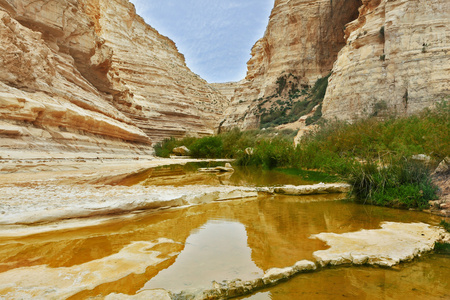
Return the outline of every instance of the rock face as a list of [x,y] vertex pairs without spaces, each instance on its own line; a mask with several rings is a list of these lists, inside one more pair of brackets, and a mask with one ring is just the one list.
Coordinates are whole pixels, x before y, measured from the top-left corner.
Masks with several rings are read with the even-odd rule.
[[381,225],[382,229],[368,230],[340,234],[330,233],[321,233],[313,236],[313,238],[317,238],[326,242],[330,247],[329,249],[316,251],[314,255],[318,263],[322,266],[332,265],[353,264],[360,265],[365,264],[391,267],[404,261],[409,261],[422,254],[433,250],[436,242],[448,242],[450,235],[441,228],[422,223],[413,223],[409,224],[401,223],[387,222]]
[[317,79],[326,75],[330,72],[340,50],[345,45],[344,32],[344,25],[358,17],[358,8],[361,4],[360,0],[331,1],[325,0],[276,0],[264,37],[255,44],[251,52],[252,57],[248,62],[248,72],[245,80],[236,90],[231,107],[226,112],[227,117],[221,127],[225,128],[238,127],[245,129],[257,127],[259,121],[253,110],[257,104],[255,100],[275,94],[277,87],[277,79],[284,75],[290,75],[295,78],[295,85],[312,86]]
[[161,35],[154,29],[145,23],[143,19],[136,14],[134,7],[128,0],[119,0],[109,1],[103,0],[93,1],[82,0],[83,8],[93,20],[96,32],[113,52],[111,66],[108,76],[114,79],[113,84],[115,90],[120,90],[124,96],[114,103],[116,107],[131,119],[148,135],[156,141],[169,136],[181,137],[187,134],[194,135],[208,135],[213,134],[223,111],[228,101],[218,92],[211,87],[202,79],[187,68],[183,54],[179,53],[173,41]]
[[421,1],[417,0],[399,0],[395,1],[379,0],[365,0],[358,19],[348,24],[346,30],[347,44],[341,51],[333,69],[323,107],[324,117],[351,120],[372,115],[394,114],[401,115],[410,115],[431,106],[450,95],[450,17],[450,2],[445,0]]
[[150,143],[169,136],[179,136],[189,133],[195,135],[211,134],[218,125],[219,113],[226,104],[224,97],[210,87],[206,82],[190,71],[172,41],[160,35],[137,15],[133,5],[126,0],[105,1],[65,0],[38,1],[0,0],[0,87],[0,148],[5,149],[19,149],[58,151],[108,151],[134,153],[151,152]]
[[244,82],[244,80],[242,80],[238,82],[215,83],[212,83],[210,84],[213,88],[217,90],[230,101],[231,101],[234,95],[235,91],[235,90],[238,86]]

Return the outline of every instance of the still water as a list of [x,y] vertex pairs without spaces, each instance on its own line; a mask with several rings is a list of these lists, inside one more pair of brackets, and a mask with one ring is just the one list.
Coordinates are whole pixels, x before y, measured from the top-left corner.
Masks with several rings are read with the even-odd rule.
[[[25,298],[83,299],[107,296],[112,293],[134,294],[145,289],[163,288],[175,292],[192,289],[210,288],[212,280],[250,279],[259,277],[270,268],[292,266],[295,262],[305,259],[313,260],[313,252],[328,248],[323,242],[309,237],[325,231],[339,233],[378,228],[382,221],[439,223],[440,218],[424,213],[361,205],[341,199],[343,195],[300,196],[302,197],[261,195],[256,198],[214,203],[155,212],[143,212],[110,218],[97,225],[63,230],[58,230],[21,237],[0,237],[0,298],[12,299]],[[282,284],[241,299],[449,299],[450,257],[445,255],[431,254],[393,269],[369,267],[344,267],[321,270],[315,273],[301,274]]]

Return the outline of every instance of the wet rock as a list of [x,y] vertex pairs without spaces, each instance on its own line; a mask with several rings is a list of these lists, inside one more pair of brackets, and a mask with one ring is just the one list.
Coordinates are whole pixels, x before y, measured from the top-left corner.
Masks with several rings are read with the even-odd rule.
[[219,166],[212,168],[199,168],[198,171],[200,172],[209,173],[213,173],[230,172],[234,172],[234,168],[228,163],[226,163],[224,167],[220,166]]
[[212,289],[203,291],[200,295],[197,291],[184,291],[174,296],[174,299],[225,299],[242,296],[263,288],[272,286],[286,280],[299,273],[308,272],[316,270],[317,268],[315,263],[307,260],[298,261],[294,266],[283,268],[274,268],[267,270],[262,278],[244,281],[239,279],[224,281],[220,283],[215,281],[212,282]]
[[321,266],[348,264],[363,264],[376,265],[390,267],[402,262],[411,260],[425,252],[433,251],[435,243],[449,240],[450,236],[444,229],[426,224],[422,223],[413,223],[409,224],[399,223],[387,222],[381,225],[382,229],[370,230],[363,230],[355,232],[341,234],[329,233],[322,233],[311,236],[326,242],[331,248],[314,252],[314,256]]
[[14,187],[0,187],[0,211],[5,210],[5,214],[0,215],[0,224],[29,224],[56,221],[66,219],[116,214],[146,209],[153,209],[191,205],[243,198],[254,197],[258,195],[254,189],[246,187],[216,186],[194,186],[172,187],[136,186],[132,187],[114,186],[93,186],[89,185],[75,186],[62,185],[58,186]]
[[274,193],[280,194],[293,195],[303,195],[329,193],[345,193],[350,192],[351,187],[349,184],[341,183],[337,183],[329,184],[319,183],[321,184],[312,185],[296,186],[288,185],[274,188]]
[[106,300],[146,300],[150,299],[155,300],[170,300],[172,299],[170,293],[164,290],[160,289],[161,290],[153,290],[143,291],[134,295],[117,294],[115,293],[109,295],[104,298]]
[[[67,267],[51,268],[46,265],[18,268],[7,271],[0,274],[0,291],[4,291],[13,287],[18,287],[11,290],[7,297],[10,299],[66,299],[84,290],[91,290],[100,285],[118,281],[132,274],[144,274],[149,267],[157,265],[169,260],[179,253],[173,253],[169,257],[163,258],[159,255],[162,253],[151,249],[159,244],[176,243],[172,240],[161,238],[152,242],[133,242],[126,246],[117,253],[102,258],[77,265]],[[108,299],[159,299],[164,300],[169,299],[164,291],[149,291],[144,293],[142,297],[127,298],[116,295],[111,295]],[[152,295],[156,297],[143,297]]]

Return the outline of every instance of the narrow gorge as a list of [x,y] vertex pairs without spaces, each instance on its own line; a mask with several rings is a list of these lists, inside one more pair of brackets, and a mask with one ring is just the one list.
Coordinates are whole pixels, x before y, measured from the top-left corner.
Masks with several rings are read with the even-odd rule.
[[[273,300],[322,299],[450,299],[450,105],[450,0],[275,0],[264,34],[250,50],[246,76],[237,82],[208,82],[192,71],[173,40],[161,34],[151,18],[138,15],[135,5],[159,5],[165,1],[101,0],[0,0],[0,299],[130,299],[179,300],[225,299]],[[239,10],[259,1],[217,0],[217,12],[225,5]],[[191,1],[170,1],[170,9],[179,9],[176,5]],[[201,18],[202,28],[213,26]]]
[[108,1],[23,1],[5,0],[0,2],[1,24],[1,95],[0,100],[2,149],[15,149],[50,152],[84,152],[151,153],[151,144],[169,136],[180,137],[188,134],[201,136],[213,134],[224,108],[228,106],[228,100],[206,82],[187,68],[183,55],[179,53],[173,41],[161,35],[136,14],[134,6],[126,0]]

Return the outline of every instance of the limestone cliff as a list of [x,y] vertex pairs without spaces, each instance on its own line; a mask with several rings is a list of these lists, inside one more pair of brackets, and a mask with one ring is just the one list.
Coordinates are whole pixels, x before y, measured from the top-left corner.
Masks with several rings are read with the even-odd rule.
[[235,90],[238,86],[244,82],[245,81],[241,81],[237,82],[233,82],[217,83],[211,83],[210,85],[228,99],[228,101],[231,101],[234,95],[235,91]]
[[330,72],[340,50],[345,45],[344,32],[344,25],[358,17],[358,8],[361,4],[360,0],[331,1],[327,0],[276,0],[264,37],[255,44],[251,52],[252,57],[248,63],[248,72],[244,83],[237,88],[233,99],[232,105],[226,113],[227,117],[221,127],[226,128],[237,126],[245,129],[257,127],[259,122],[257,109],[258,99],[274,95],[277,89],[277,80],[282,76],[290,77],[294,86],[312,86],[317,79],[326,75]]
[[113,102],[116,107],[135,122],[137,126],[155,140],[171,136],[180,137],[187,134],[196,135],[206,135],[213,134],[223,111],[228,101],[217,91],[211,87],[202,79],[187,68],[183,54],[179,53],[173,41],[161,35],[136,14],[134,7],[128,0],[98,0],[94,1],[80,0],[84,9],[94,22],[97,35],[104,39],[106,44],[113,51],[111,67],[107,76],[113,79],[113,86],[115,90],[125,91],[125,95]]
[[44,1],[0,0],[0,124],[0,148],[4,150],[89,151],[109,151],[129,153],[141,153],[151,151],[150,142],[169,136],[180,136],[188,133],[200,135],[213,133],[226,100],[203,80],[189,70],[173,42],[145,23],[136,13],[133,5],[126,0],[107,1],[103,0],[56,0]]
[[358,19],[348,24],[346,31],[347,44],[341,51],[333,69],[333,74],[330,79],[323,107],[324,117],[351,120],[363,117],[391,114],[400,115],[408,115],[432,106],[438,101],[449,98],[450,90],[450,2],[446,0],[431,0],[427,1],[413,0],[365,0]]

